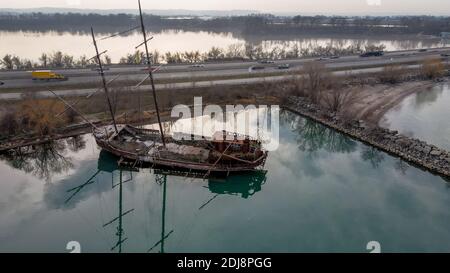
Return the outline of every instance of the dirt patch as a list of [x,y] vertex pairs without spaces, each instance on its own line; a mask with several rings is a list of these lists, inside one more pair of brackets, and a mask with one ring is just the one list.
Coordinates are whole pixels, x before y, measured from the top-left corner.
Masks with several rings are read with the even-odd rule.
[[364,120],[369,123],[378,124],[387,111],[391,109],[401,102],[406,97],[414,93],[430,89],[436,83],[432,81],[414,81],[412,82],[406,82],[392,85],[386,84],[366,85],[359,88],[355,94],[356,97],[353,103],[348,110],[351,116],[358,120]]

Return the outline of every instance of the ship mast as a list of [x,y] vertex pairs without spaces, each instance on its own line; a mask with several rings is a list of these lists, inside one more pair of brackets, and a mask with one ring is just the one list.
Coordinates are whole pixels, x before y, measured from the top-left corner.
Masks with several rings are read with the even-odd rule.
[[153,96],[155,109],[156,109],[157,116],[160,132],[163,145],[165,148],[165,139],[163,130],[161,122],[159,109],[157,101],[156,93],[153,75],[151,67],[151,63],[150,56],[148,49],[148,40],[152,39],[153,38],[147,39],[147,34],[146,34],[141,5],[140,0],[138,0],[140,17],[141,29],[143,35],[145,48],[147,63],[147,67],[149,75],[148,76],[150,79]]
[[101,78],[102,78],[102,82],[106,97],[113,123],[116,134],[118,134],[118,131],[114,113],[111,103],[108,90],[106,81],[104,73],[103,66],[101,60],[101,54],[106,53],[106,51],[99,53],[97,43],[95,37],[93,28],[91,26],[91,33],[93,41],[94,46],[96,51],[96,55],[95,57],[97,60],[99,66]]

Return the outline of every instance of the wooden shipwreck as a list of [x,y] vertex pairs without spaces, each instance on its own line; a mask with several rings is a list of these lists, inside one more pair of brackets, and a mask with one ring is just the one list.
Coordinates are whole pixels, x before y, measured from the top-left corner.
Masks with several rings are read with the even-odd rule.
[[217,132],[211,137],[188,135],[180,139],[169,136],[165,136],[165,146],[162,141],[160,132],[156,130],[137,128],[130,125],[117,125],[118,132],[117,134],[113,126],[102,127],[94,129],[93,133],[98,145],[103,149],[121,158],[122,161],[132,162],[133,165],[149,165],[153,167],[161,167],[182,170],[190,172],[199,172],[219,174],[228,174],[234,172],[243,172],[256,170],[260,167],[264,165],[268,152],[263,150],[261,142],[248,136],[240,135],[223,131],[224,132]]
[[[109,97],[108,84],[105,78],[101,57],[106,51],[99,53],[93,28],[91,31],[93,42],[96,52],[95,58],[98,65],[106,99],[112,119],[112,125],[97,127],[91,123],[93,128],[93,134],[98,145],[104,150],[119,157],[119,164],[129,164],[133,167],[147,165],[154,167],[198,173],[204,173],[204,177],[210,174],[229,174],[235,172],[244,172],[257,170],[265,164],[268,152],[263,150],[261,141],[246,136],[224,131],[217,132],[211,137],[189,135],[182,137],[165,136],[161,122],[151,63],[151,58],[148,48],[148,41],[152,39],[147,37],[143,19],[141,6],[139,0],[140,26],[144,40],[138,47],[145,46],[147,68],[148,74],[137,86],[148,80],[150,81],[154,104],[158,120],[159,130],[154,130],[139,128],[129,125],[116,123],[115,114]],[[60,97],[65,104],[89,122],[82,114]]]

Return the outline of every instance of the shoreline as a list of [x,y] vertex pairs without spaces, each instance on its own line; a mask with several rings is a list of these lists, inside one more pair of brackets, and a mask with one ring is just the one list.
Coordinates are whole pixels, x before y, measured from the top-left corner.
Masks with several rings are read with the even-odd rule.
[[[351,116],[358,124],[363,123],[370,125],[371,128],[378,128],[384,132],[390,134],[389,130],[382,127],[380,122],[386,113],[397,106],[407,97],[418,92],[422,92],[436,84],[434,81],[410,81],[397,84],[383,84],[377,83],[367,84],[363,84],[359,87],[356,100],[350,107]],[[389,153],[402,157],[399,153],[371,141],[366,141],[367,136],[362,140],[360,136],[350,132],[334,120],[323,119],[323,116],[330,115],[329,111],[321,109],[309,103],[307,108],[305,103],[302,104],[304,109],[300,109],[281,103],[279,98],[271,97],[266,94],[259,97],[254,95],[253,99],[233,99],[232,102],[240,104],[280,103],[282,107],[314,120],[338,131],[351,136]],[[44,144],[55,140],[79,136],[91,132],[91,125],[84,123],[79,124],[72,124],[57,130],[53,135],[47,136],[22,135],[13,137],[0,142],[0,153],[26,146]],[[139,118],[135,116],[120,122],[136,125],[148,124],[156,122],[156,118],[152,111],[146,111],[143,117]],[[174,120],[170,117],[170,109],[168,108],[162,110],[162,119],[165,122]],[[101,119],[94,123],[97,127],[111,123],[108,119]],[[447,172],[441,172],[445,177],[450,177],[450,167],[448,167]],[[313,107],[319,116],[313,115],[308,107]],[[411,161],[408,156],[404,156],[406,161]],[[425,166],[426,169],[432,169],[433,166]],[[349,129],[359,131],[359,127]],[[350,85],[344,88],[352,88],[355,86]],[[217,102],[217,99],[213,99],[210,103]],[[333,118],[337,118],[337,114],[332,114]],[[438,147],[430,146],[432,150]],[[419,160],[417,165],[422,165]],[[223,101],[218,105],[224,105]]]
[[361,120],[343,120],[335,113],[324,109],[310,102],[306,99],[299,97],[288,97],[288,103],[282,105],[282,108],[303,116],[355,139],[399,158],[416,166],[443,177],[446,181],[450,182],[450,152],[427,143],[418,139],[409,138],[398,133],[398,131],[394,131],[374,125],[371,126]]

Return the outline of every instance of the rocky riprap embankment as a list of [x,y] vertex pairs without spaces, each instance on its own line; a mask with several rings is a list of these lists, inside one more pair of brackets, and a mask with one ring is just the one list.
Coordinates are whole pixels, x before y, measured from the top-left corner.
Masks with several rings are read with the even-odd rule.
[[289,110],[312,119],[336,130],[384,151],[401,158],[404,160],[422,167],[434,173],[450,178],[450,153],[444,150],[420,140],[411,138],[398,134],[398,132],[376,126],[368,126],[364,121],[343,119],[335,113],[320,107],[301,97],[289,97],[287,102],[283,107]]

